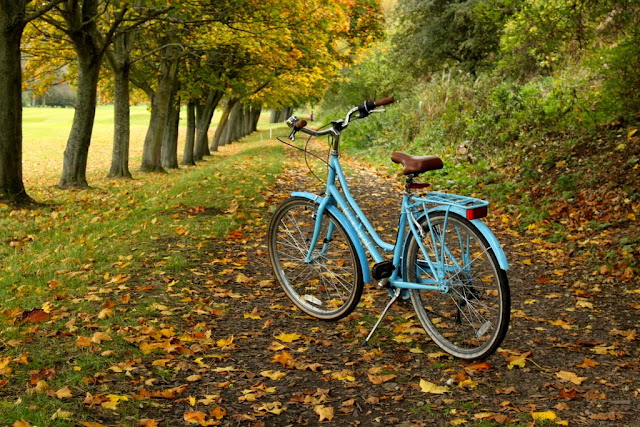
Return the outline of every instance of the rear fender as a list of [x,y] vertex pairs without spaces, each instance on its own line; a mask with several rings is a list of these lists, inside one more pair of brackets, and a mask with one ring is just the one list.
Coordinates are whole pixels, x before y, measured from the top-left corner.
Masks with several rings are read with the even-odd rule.
[[[482,234],[489,244],[490,247],[494,253],[501,269],[508,270],[509,266],[506,256],[497,238],[487,225],[479,219],[471,220],[470,221],[478,230]],[[466,217],[466,212],[465,210],[455,206],[436,206],[436,207],[429,209],[427,213],[440,211],[444,212],[448,211],[453,212],[463,217]],[[417,218],[419,222],[424,215],[424,214]],[[408,234],[407,239],[411,237],[411,233]],[[408,243],[408,241],[404,243]]]

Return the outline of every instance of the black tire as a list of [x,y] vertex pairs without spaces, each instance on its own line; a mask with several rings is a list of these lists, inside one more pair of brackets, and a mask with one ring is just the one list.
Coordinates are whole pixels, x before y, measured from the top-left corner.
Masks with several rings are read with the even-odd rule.
[[[423,217],[420,223],[424,232],[423,245],[433,261],[435,253],[442,254],[439,269],[448,288],[448,292],[421,290],[411,290],[411,299],[418,318],[429,335],[439,347],[456,357],[467,360],[485,359],[496,351],[507,333],[510,316],[510,292],[506,272],[501,269],[493,251],[485,238],[470,221],[455,213],[431,212],[428,218]],[[405,276],[410,283],[436,277],[424,261],[424,256],[413,233],[408,240],[405,264]],[[433,234],[429,231],[428,222],[432,225]]]
[[[292,197],[281,204],[272,217],[268,233],[268,245],[271,263],[276,277],[288,297],[301,310],[311,316],[324,320],[337,320],[351,313],[359,303],[363,288],[362,272],[358,256],[352,241],[340,222],[326,209],[323,215],[321,237],[314,249],[314,256],[310,264],[304,261],[309,249],[314,230],[317,204],[305,198]],[[330,223],[335,228],[329,239],[325,239]],[[321,252],[326,242],[327,246],[324,253]]]

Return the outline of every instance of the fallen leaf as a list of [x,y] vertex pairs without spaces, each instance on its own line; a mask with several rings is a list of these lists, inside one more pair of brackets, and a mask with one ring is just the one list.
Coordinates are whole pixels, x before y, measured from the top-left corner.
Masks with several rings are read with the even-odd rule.
[[79,347],[90,347],[92,343],[91,338],[82,336],[78,336],[77,340],[76,341],[76,345]]
[[73,397],[73,394],[71,390],[68,386],[66,386],[62,388],[55,392],[56,396],[58,399],[69,398]]
[[273,380],[278,380],[288,375],[284,372],[278,371],[268,370],[266,371],[259,372],[261,376],[269,378]]
[[583,362],[581,364],[577,365],[577,367],[582,368],[591,368],[599,365],[600,363],[588,358],[585,358]]
[[397,375],[393,374],[383,375],[373,375],[369,374],[368,377],[369,381],[374,384],[377,385],[384,383],[393,379],[397,378]]
[[525,352],[525,353],[508,357],[506,360],[508,363],[507,367],[508,369],[512,369],[517,366],[517,367],[524,368],[525,366],[526,361],[527,357],[532,353],[530,352]]
[[543,412],[532,412],[531,415],[534,421],[547,420],[554,420],[558,417],[557,416],[554,411],[547,411]]
[[287,334],[283,333],[275,337],[277,340],[284,342],[292,342],[300,339],[301,337],[299,334],[295,333]]
[[439,386],[435,384],[425,380],[421,379],[420,382],[420,387],[422,391],[422,392],[426,393],[435,394],[442,394],[446,393],[450,391],[448,387],[444,386]]
[[73,418],[74,413],[69,411],[64,411],[60,408],[58,408],[58,410],[51,416],[51,420],[60,419],[65,420],[69,420]]
[[96,343],[94,344],[99,344],[104,341],[111,341],[112,339],[107,333],[103,332],[97,332],[91,337],[91,342]]
[[566,371],[560,371],[556,373],[557,377],[565,381],[568,381],[574,384],[579,385],[587,379],[587,377],[580,377],[578,376],[574,373]]
[[39,308],[36,308],[22,314],[21,319],[24,323],[33,323],[37,324],[42,323],[50,319],[50,315],[44,310]]
[[332,421],[332,420],[334,416],[334,410],[332,406],[317,405],[314,409],[315,413],[319,415],[319,420],[317,421],[321,422],[324,420]]

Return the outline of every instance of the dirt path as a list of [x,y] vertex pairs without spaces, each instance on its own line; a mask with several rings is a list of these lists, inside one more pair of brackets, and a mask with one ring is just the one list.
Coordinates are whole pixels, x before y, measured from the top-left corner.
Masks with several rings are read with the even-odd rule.
[[[184,326],[196,336],[199,331],[211,331],[206,345],[196,338],[186,352],[173,352],[167,362],[172,368],[165,381],[145,388],[149,391],[181,387],[180,398],[169,403],[157,399],[155,407],[146,405],[142,414],[168,425],[184,425],[186,418],[199,425],[364,425],[422,426],[427,425],[528,425],[533,418],[563,425],[640,425],[639,341],[636,335],[640,302],[640,286],[621,286],[592,273],[593,267],[580,265],[562,246],[545,243],[505,228],[501,214],[489,218],[504,246],[511,265],[512,309],[511,328],[501,350],[483,363],[463,363],[444,354],[424,335],[409,305],[396,304],[382,324],[369,348],[360,344],[388,299],[386,292],[368,285],[357,311],[339,322],[322,322],[299,314],[274,282],[265,245],[266,224],[259,218],[222,240],[212,240],[205,259],[194,251],[198,267],[184,274],[192,293],[205,298],[203,307],[191,307],[192,315],[182,317]],[[397,178],[382,177],[353,163],[352,190],[376,226],[393,229],[398,205]],[[300,163],[290,165],[266,195],[269,202],[253,214],[257,217],[266,215],[293,190],[320,188]],[[420,386],[421,379],[449,389],[443,394],[424,393]]]

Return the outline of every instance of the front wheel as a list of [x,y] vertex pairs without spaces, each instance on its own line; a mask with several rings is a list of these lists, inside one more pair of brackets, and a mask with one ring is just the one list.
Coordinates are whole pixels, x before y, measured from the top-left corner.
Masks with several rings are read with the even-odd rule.
[[313,250],[310,262],[306,261],[313,235],[316,222],[317,204],[305,198],[293,197],[280,204],[271,220],[268,233],[268,246],[272,267],[279,282],[286,294],[299,309],[314,317],[325,320],[334,320],[342,318],[352,312],[358,304],[363,290],[362,271],[355,248],[348,234],[338,220],[327,209],[322,216],[320,236]]
[[[410,236],[406,253],[405,274],[409,282],[434,282],[446,285],[447,290],[411,290],[411,299],[418,318],[430,336],[439,347],[456,357],[467,360],[483,359],[494,353],[502,342],[507,332],[510,314],[510,293],[506,272],[500,268],[492,249],[485,238],[472,223],[461,216],[453,213],[432,212],[423,218],[420,224],[424,232],[422,251],[414,234]],[[434,262],[431,269],[426,260],[427,256]]]

